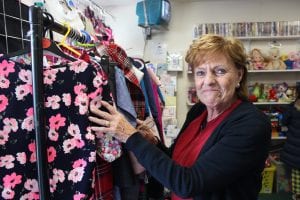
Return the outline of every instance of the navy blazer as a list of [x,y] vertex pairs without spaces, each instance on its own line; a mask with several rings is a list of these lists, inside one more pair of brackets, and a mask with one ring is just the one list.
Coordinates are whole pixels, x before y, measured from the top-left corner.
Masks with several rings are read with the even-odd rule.
[[289,166],[296,169],[300,169],[300,111],[295,108],[294,103],[293,103],[288,106],[287,110],[283,113],[283,116],[282,123],[288,127],[287,138],[281,156],[280,155],[281,160]]
[[[263,171],[265,160],[268,154],[268,148],[271,138],[271,125],[269,119],[251,103],[244,101],[217,127],[207,141],[194,165],[188,168],[178,165],[170,158],[175,142],[169,149],[171,154],[169,155],[165,153],[159,148],[150,144],[140,134],[136,133],[129,138],[125,145],[127,149],[133,151],[139,161],[147,170],[154,177],[173,192],[184,198],[191,198],[199,200],[256,200],[261,187],[261,172]],[[205,110],[205,106],[199,104],[195,104],[188,113],[186,120],[180,133],[180,135],[190,122],[201,114]]]

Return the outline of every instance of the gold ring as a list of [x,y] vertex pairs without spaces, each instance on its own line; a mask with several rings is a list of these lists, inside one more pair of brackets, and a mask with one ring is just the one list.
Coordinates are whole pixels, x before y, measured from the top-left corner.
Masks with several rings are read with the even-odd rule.
[[110,121],[106,121],[107,123],[106,122],[108,128],[109,126],[110,128]]

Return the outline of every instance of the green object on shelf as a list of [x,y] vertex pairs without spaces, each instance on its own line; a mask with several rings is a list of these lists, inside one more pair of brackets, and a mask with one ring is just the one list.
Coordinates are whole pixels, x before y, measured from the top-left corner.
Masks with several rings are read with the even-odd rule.
[[34,2],[34,5],[38,7],[43,7],[44,5],[44,3],[39,1],[40,2]]
[[261,89],[258,83],[255,83],[252,94],[256,96],[257,99],[260,98],[261,94]]

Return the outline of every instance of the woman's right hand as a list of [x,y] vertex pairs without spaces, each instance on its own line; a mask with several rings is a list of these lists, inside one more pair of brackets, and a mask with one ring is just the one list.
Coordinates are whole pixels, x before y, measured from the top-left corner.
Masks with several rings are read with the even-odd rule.
[[94,116],[89,116],[89,120],[94,123],[96,124],[90,128],[93,129],[91,130],[98,132],[102,132],[106,134],[110,134],[111,135],[120,141],[124,143],[126,143],[127,139],[133,134],[138,131],[125,119],[125,118],[122,114],[118,112],[116,108],[105,101],[101,101],[101,106],[104,106],[108,111],[109,112],[105,112],[93,106],[90,106],[90,109]]

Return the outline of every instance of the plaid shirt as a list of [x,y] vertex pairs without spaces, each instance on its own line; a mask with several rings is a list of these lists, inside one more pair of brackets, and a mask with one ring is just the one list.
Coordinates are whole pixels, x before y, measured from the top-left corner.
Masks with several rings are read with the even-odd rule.
[[95,196],[94,200],[113,200],[113,179],[111,163],[107,162],[102,159],[97,155],[96,159],[96,163],[95,180]]
[[137,114],[137,118],[143,120],[145,119],[145,98],[142,91],[140,84],[136,76],[133,71],[132,64],[125,51],[119,46],[113,43],[107,46],[107,51],[109,55],[113,60],[114,61],[120,64],[120,68],[124,71],[124,74],[127,80],[127,84],[130,95],[133,102],[134,107]]

